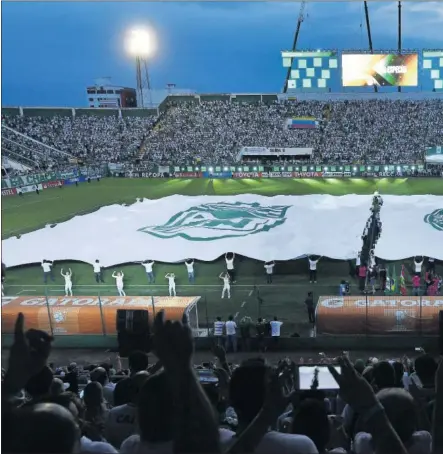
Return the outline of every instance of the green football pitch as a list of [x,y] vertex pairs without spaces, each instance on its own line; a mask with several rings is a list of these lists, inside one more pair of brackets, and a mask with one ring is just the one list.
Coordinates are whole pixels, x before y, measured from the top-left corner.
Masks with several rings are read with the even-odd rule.
[[[308,280],[308,268],[305,260],[277,263],[273,285],[266,284],[262,262],[240,257],[237,266],[238,277],[237,284],[233,285],[231,299],[221,299],[222,286],[218,276],[226,267],[223,259],[208,263],[196,263],[196,283],[188,284],[185,266],[181,264],[156,263],[155,267],[156,283],[149,286],[143,266],[128,264],[104,270],[105,284],[95,284],[91,265],[77,262],[58,262],[54,268],[55,281],[44,286],[40,264],[36,264],[8,269],[5,290],[5,295],[34,296],[40,295],[59,296],[64,294],[64,282],[59,269],[73,269],[73,295],[118,295],[111,275],[114,270],[122,270],[125,274],[125,292],[131,296],[145,295],[162,296],[167,294],[168,288],[164,275],[169,272],[175,272],[178,295],[202,296],[199,306],[200,325],[211,324],[216,316],[226,317],[231,314],[239,319],[246,315],[254,318],[261,316],[268,319],[274,315],[284,322],[284,333],[289,334],[295,331],[305,335],[309,331],[303,302],[308,291],[314,291],[314,296],[336,294],[341,279],[350,279],[352,293],[358,293],[355,280],[349,277],[349,263],[322,259],[318,267],[318,284],[310,284]],[[355,194],[370,194],[377,190],[384,194],[404,195],[421,194],[443,195],[442,179],[421,178],[403,179],[241,179],[210,180],[206,179],[128,179],[106,178],[98,182],[42,191],[39,196],[33,192],[20,197],[2,197],[2,238],[19,235],[90,212],[103,206],[118,203],[134,203],[137,198],[159,198],[177,194],[192,196],[201,195],[232,195],[250,193],[270,196],[283,195],[330,194],[334,195]],[[8,257],[2,257],[3,261],[8,265]],[[89,238],[85,230],[85,241]]]

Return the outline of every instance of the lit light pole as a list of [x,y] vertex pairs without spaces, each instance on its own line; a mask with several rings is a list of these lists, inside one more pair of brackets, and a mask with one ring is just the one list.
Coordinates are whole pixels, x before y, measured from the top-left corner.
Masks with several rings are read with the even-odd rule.
[[144,90],[148,92],[150,108],[152,105],[152,94],[147,62],[149,57],[153,55],[156,49],[156,41],[154,32],[150,29],[142,28],[139,28],[129,31],[126,41],[126,47],[129,54],[135,58],[136,68],[137,92],[137,96],[141,107],[145,108],[144,95]]

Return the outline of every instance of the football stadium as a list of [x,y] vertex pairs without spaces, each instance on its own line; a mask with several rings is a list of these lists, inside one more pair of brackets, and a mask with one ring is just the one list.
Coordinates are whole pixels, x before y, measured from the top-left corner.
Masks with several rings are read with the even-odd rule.
[[[2,451],[15,454],[72,453],[141,454],[164,453],[443,454],[443,135],[443,5],[438,2],[323,2],[262,2],[108,2],[7,2],[2,5],[1,235]],[[105,76],[86,86],[86,79],[111,68],[127,85],[117,85]],[[192,82],[197,89],[181,88]]]

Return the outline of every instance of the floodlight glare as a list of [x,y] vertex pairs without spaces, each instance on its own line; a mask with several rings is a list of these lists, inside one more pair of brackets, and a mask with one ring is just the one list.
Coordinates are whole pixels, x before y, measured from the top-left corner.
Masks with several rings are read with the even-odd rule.
[[126,47],[129,54],[135,57],[144,58],[150,57],[155,53],[156,49],[156,41],[155,36],[152,30],[148,29],[132,29],[128,34],[126,40]]

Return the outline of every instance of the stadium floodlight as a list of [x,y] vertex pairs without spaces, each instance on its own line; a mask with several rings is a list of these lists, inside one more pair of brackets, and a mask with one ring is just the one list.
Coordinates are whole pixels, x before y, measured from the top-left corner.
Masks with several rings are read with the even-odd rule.
[[213,170],[212,166],[211,168],[210,166],[209,171],[212,172]]
[[137,28],[129,31],[126,38],[126,46],[128,53],[134,57],[139,58],[145,58],[152,57],[156,50],[156,42],[155,35],[152,29],[142,28]]
[[357,167],[354,167],[353,170],[355,173],[357,171]]
[[324,167],[324,171],[328,171],[328,167]]
[[401,171],[401,167],[399,166],[397,166],[397,171]]
[[339,169],[342,170],[343,170],[343,167],[341,165]]
[[240,168],[239,166],[238,171],[241,172],[242,170],[241,166]]
[[254,167],[253,170],[256,171],[257,169],[257,167]]
[[384,170],[387,171],[388,171],[388,166],[385,166]]
[[311,166],[310,169],[312,172],[314,169],[314,167]]
[[415,166],[413,166],[412,165],[411,170],[415,170]]
[[371,167],[369,165],[367,169],[369,172],[371,169]]
[[284,171],[286,169],[283,167],[281,167],[281,171]]
[[125,41],[125,46],[128,54],[134,58],[135,58],[136,67],[137,93],[139,105],[143,108],[144,106],[144,98],[143,91],[147,89],[149,97],[149,103],[152,107],[152,95],[147,60],[153,56],[157,48],[157,44],[155,34],[153,30],[148,28],[134,28],[127,33]]
[[195,167],[195,171],[199,171],[199,167]]
[[224,167],[224,171],[228,171],[228,168],[226,167]]

